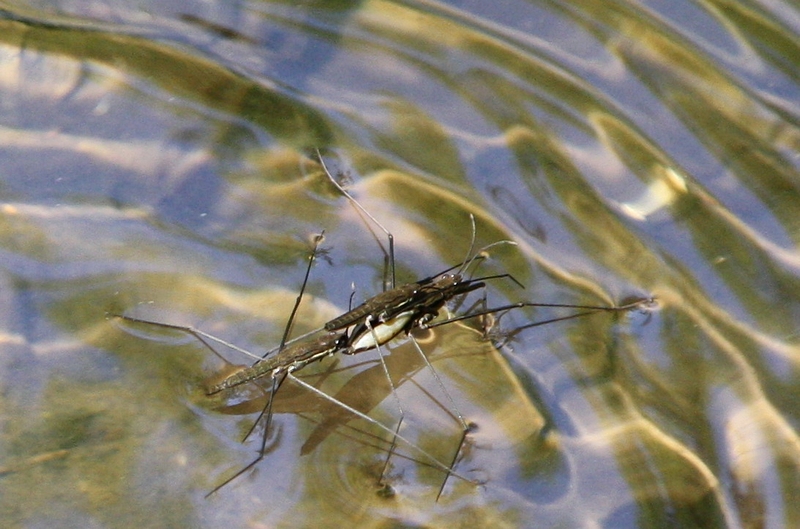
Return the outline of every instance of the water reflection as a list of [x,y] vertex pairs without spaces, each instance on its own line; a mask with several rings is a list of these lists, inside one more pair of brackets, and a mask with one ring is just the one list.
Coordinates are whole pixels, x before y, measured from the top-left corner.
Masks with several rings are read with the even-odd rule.
[[[654,527],[789,527],[800,523],[792,497],[799,484],[798,393],[798,133],[796,15],[788,3],[582,2],[473,2],[272,2],[103,5],[6,6],[0,10],[0,112],[2,293],[0,514],[5,526],[309,526],[458,525]],[[352,180],[352,192],[396,234],[401,281],[425,276],[461,260],[469,244],[469,213],[478,219],[478,245],[509,237],[519,246],[497,249],[483,271],[510,272],[526,285],[492,284],[489,302],[530,301],[609,303],[648,292],[657,295],[661,309],[647,317],[592,317],[526,331],[498,352],[467,326],[445,327],[426,347],[466,416],[480,426],[458,467],[486,485],[451,482],[440,503],[431,501],[442,475],[409,458],[393,458],[393,499],[375,494],[375,474],[385,455],[382,437],[299,391],[285,388],[270,455],[253,473],[206,501],[203,495],[254,453],[238,441],[253,420],[246,405],[209,401],[199,388],[221,363],[217,356],[179,335],[141,330],[134,336],[104,319],[106,310],[196,326],[248,349],[262,351],[277,343],[301,278],[309,234],[327,230],[330,261],[316,266],[296,335],[344,311],[354,282],[361,300],[381,288],[383,257],[359,219],[326,184],[309,153],[326,148]],[[409,417],[408,435],[428,449],[448,451],[458,430],[408,346],[399,343],[388,357]],[[307,378],[391,424],[395,413],[375,363],[356,359],[318,366]],[[520,310],[500,320],[505,329],[545,316]]]

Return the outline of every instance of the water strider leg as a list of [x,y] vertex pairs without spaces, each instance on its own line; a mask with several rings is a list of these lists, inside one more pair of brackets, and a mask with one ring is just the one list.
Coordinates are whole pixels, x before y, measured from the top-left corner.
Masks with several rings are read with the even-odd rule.
[[381,343],[375,330],[370,323],[368,318],[365,323],[376,345],[377,353],[379,359],[385,376],[388,382],[399,413],[399,418],[386,459],[379,478],[379,485],[381,485],[384,494],[388,494],[390,487],[385,481],[385,475],[388,470],[390,460],[395,450],[400,429],[404,420],[405,416],[403,408],[387,366],[382,351]]
[[[257,457],[243,468],[210,491],[206,496],[207,498],[252,468],[265,457],[268,438],[273,416],[272,408],[275,395],[286,377],[287,370],[272,371],[272,387],[266,404],[242,440],[243,444],[254,431],[261,420],[266,416],[260,449]],[[292,326],[309,278],[310,272],[320,244],[324,239],[324,231],[318,235],[314,237],[314,244],[305,273],[301,288],[296,299],[284,330],[277,354],[279,355],[285,348]]]
[[[425,324],[422,319],[419,326],[430,328],[470,318],[480,317],[499,312],[505,313],[515,308],[530,306],[556,308],[570,308],[584,310],[577,313],[532,323],[515,330],[514,334],[529,328],[559,321],[563,321],[604,311],[609,312],[614,312],[630,310],[651,302],[651,299],[640,299],[621,306],[608,307],[604,306],[534,303],[516,303],[489,309],[487,308],[431,324]],[[457,419],[462,427],[462,434],[457,448],[450,463],[450,468],[455,468],[460,454],[468,435],[472,428],[465,420],[458,410],[454,401],[424,352],[414,337],[410,336],[415,347],[429,368],[441,390],[449,401],[452,409],[457,414]],[[443,492],[449,476],[445,476],[437,496],[437,501]]]
[[[300,290],[291,311],[278,349],[278,354],[286,347],[287,340],[292,328],[295,316],[301,302],[320,243],[324,240],[324,229],[320,234],[316,235],[313,240],[313,246]],[[273,386],[267,403],[255,421],[242,440],[244,443],[252,433],[266,412],[267,414],[266,425],[262,439],[260,455],[257,461],[264,457],[264,452],[269,431],[268,427],[271,423],[272,419],[272,404],[275,393],[285,377],[280,378],[277,387],[275,382],[277,379],[273,376]],[[250,465],[248,466],[253,466],[255,462]]]
[[352,204],[363,220],[364,215],[368,218],[386,234],[388,242],[388,253],[373,230],[365,220],[365,224],[370,231],[384,253],[389,267],[390,273],[388,279],[384,276],[384,290],[394,289],[396,283],[395,270],[394,235],[390,232],[354,198],[346,191],[340,183],[336,180],[328,169],[320,152],[317,148],[316,153],[325,174],[333,184]]
[[451,468],[441,462],[428,452],[387,426],[350,406],[343,402],[332,397],[324,392],[305,382],[301,379],[288,372],[286,376],[296,383],[326,400],[344,409],[375,426],[394,436],[420,455],[424,456],[429,463],[443,472],[447,473],[469,483],[478,484],[474,481],[456,472]]
[[[417,341],[413,336],[409,335],[411,341],[433,376],[438,386],[449,402],[451,410],[461,427],[462,431],[457,448],[449,465],[451,469],[455,467],[462,448],[472,427],[468,424],[463,415],[458,408],[455,402],[425,353]],[[443,492],[451,472],[447,472],[435,498],[437,503]]]
[[320,234],[314,236],[312,252],[309,257],[309,261],[300,290],[294,304],[286,325],[284,331],[278,350],[279,351],[285,347],[287,340],[292,328],[295,317],[303,296],[310,274],[311,269],[319,248],[320,243],[324,240],[324,231],[323,229]]
[[499,320],[505,313],[516,308],[528,307],[551,308],[569,308],[582,310],[580,312],[538,321],[523,325],[506,334],[501,346],[507,343],[512,338],[521,332],[530,328],[590,315],[600,312],[622,312],[649,305],[656,300],[652,297],[647,298],[640,298],[620,306],[599,306],[572,304],[565,304],[543,303],[521,302],[509,304],[498,307],[473,312],[425,325],[426,328],[431,328],[468,319],[496,313],[502,313],[497,319]]
[[271,424],[273,415],[272,412],[272,405],[274,396],[286,377],[287,373],[273,377],[271,393],[267,404],[249,430],[242,442],[247,439],[266,412],[267,417],[262,438],[261,445],[258,456],[252,461],[226,480],[216,486],[204,496],[206,499],[254,467],[265,457],[268,434]]
[[137,318],[115,313],[107,312],[107,317],[115,318],[133,323],[144,324],[183,332],[193,336],[206,347],[216,355],[227,362],[209,342],[212,341],[236,351],[252,358],[258,361],[261,357],[235,345],[191,326],[183,326]]

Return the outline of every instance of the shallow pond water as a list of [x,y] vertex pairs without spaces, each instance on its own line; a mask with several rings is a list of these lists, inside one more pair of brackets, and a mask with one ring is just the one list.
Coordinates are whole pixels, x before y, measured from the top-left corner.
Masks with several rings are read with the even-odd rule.
[[[792,527],[800,525],[795,493],[800,485],[800,215],[800,13],[792,2],[664,1],[318,2],[4,2],[0,8],[0,514],[3,527]],[[497,348],[470,322],[447,325],[418,337],[462,414],[476,424],[455,470],[479,485],[452,477],[436,502],[441,476],[405,445],[390,461],[388,497],[377,483],[386,454],[387,435],[295,386],[280,388],[268,456],[254,469],[206,499],[207,493],[255,456],[258,439],[240,443],[266,398],[257,386],[228,397],[208,398],[202,387],[225,363],[189,335],[107,319],[108,312],[196,327],[255,353],[277,346],[303,277],[313,235],[325,229],[324,253],[315,265],[293,330],[296,337],[346,310],[354,287],[356,302],[382,290],[385,255],[357,214],[326,180],[313,153],[318,147],[358,200],[396,236],[398,282],[428,276],[461,261],[469,250],[474,215],[478,247],[507,238],[517,244],[492,247],[480,274],[510,273],[521,282],[491,281],[486,289],[489,307],[520,301],[607,305],[651,294],[659,301],[646,312],[595,315],[523,330]],[[386,359],[405,413],[403,435],[445,461],[460,436],[448,401],[406,338],[389,345]],[[303,379],[389,425],[399,416],[376,355],[366,354],[323,361],[302,371]],[[495,330],[508,332],[564,312],[522,308],[495,321]],[[221,352],[233,364],[247,361],[231,350]]]

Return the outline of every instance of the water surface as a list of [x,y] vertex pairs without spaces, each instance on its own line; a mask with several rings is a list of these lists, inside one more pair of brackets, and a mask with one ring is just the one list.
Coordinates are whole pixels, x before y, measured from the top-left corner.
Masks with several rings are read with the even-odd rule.
[[[3,2],[0,6],[0,405],[0,516],[4,527],[395,527],[790,527],[799,525],[800,411],[800,216],[799,11],[791,2],[542,1],[530,2],[138,2]],[[391,461],[388,478],[395,495],[385,497],[376,482],[386,454],[385,435],[296,387],[282,387],[269,454],[257,469],[206,499],[207,492],[253,458],[258,442],[240,443],[266,394],[254,387],[232,399],[208,399],[201,388],[224,362],[189,336],[107,320],[107,311],[197,327],[249,350],[262,352],[277,345],[302,279],[312,235],[325,229],[327,253],[315,265],[294,331],[298,335],[345,311],[354,284],[358,301],[382,290],[384,257],[369,230],[321,174],[314,148],[350,180],[350,190],[395,234],[400,282],[427,276],[462,260],[470,245],[470,213],[476,218],[478,246],[508,238],[518,245],[495,247],[480,273],[511,273],[525,286],[494,280],[486,290],[490,307],[521,300],[605,305],[654,294],[659,303],[650,314],[598,315],[526,330],[498,349],[471,325],[453,324],[419,337],[461,412],[478,425],[456,470],[483,486],[451,478],[439,502],[433,501],[442,478],[407,447]],[[460,435],[447,401],[407,339],[385,351],[406,415],[404,435],[446,460]],[[367,353],[320,364],[303,372],[306,380],[390,425],[398,415],[377,358]],[[497,328],[508,331],[554,315],[544,310],[522,310],[501,317]],[[246,363],[235,351],[224,351],[229,361]]]

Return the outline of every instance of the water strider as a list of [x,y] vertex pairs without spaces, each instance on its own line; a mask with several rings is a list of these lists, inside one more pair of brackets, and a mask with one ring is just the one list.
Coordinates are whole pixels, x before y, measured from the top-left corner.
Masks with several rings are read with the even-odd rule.
[[[475,279],[463,277],[466,271],[481,253],[493,245],[482,249],[471,258],[475,237],[474,218],[472,240],[466,258],[462,263],[433,276],[397,287],[394,282],[394,263],[393,236],[352,197],[339,184],[327,169],[320,154],[319,159],[328,178],[349,200],[386,233],[389,243],[388,265],[391,271],[388,289],[325,324],[323,328],[287,342],[292,323],[303,294],[317,249],[318,239],[315,244],[301,289],[286,326],[281,345],[260,357],[211,335],[190,327],[184,327],[123,316],[118,317],[136,323],[151,324],[190,333],[211,350],[216,352],[209,342],[213,341],[256,359],[253,365],[232,374],[206,389],[209,396],[267,376],[272,379],[272,388],[266,405],[245,438],[249,436],[265,415],[266,420],[258,457],[212,490],[212,494],[255,466],[264,456],[272,418],[272,401],[278,389],[287,378],[330,402],[378,427],[394,437],[384,468],[385,472],[397,441],[401,441],[446,474],[437,495],[438,499],[451,475],[470,482],[452,469],[457,462],[470,428],[419,344],[411,337],[415,347],[438,383],[462,429],[461,438],[449,465],[444,464],[399,433],[405,415],[382,355],[381,346],[415,327],[430,327],[527,306],[538,307],[566,307],[584,310],[579,313],[530,324],[524,328],[586,315],[599,311],[621,311],[640,306],[644,300],[618,307],[530,303],[517,303],[470,313],[447,320],[431,323],[448,301],[483,287],[486,280],[506,277],[516,281],[509,273]],[[353,354],[376,349],[398,407],[400,418],[395,429],[391,428],[299,379],[293,373],[312,363],[337,353]],[[514,244],[509,241],[501,241],[495,244]]]

